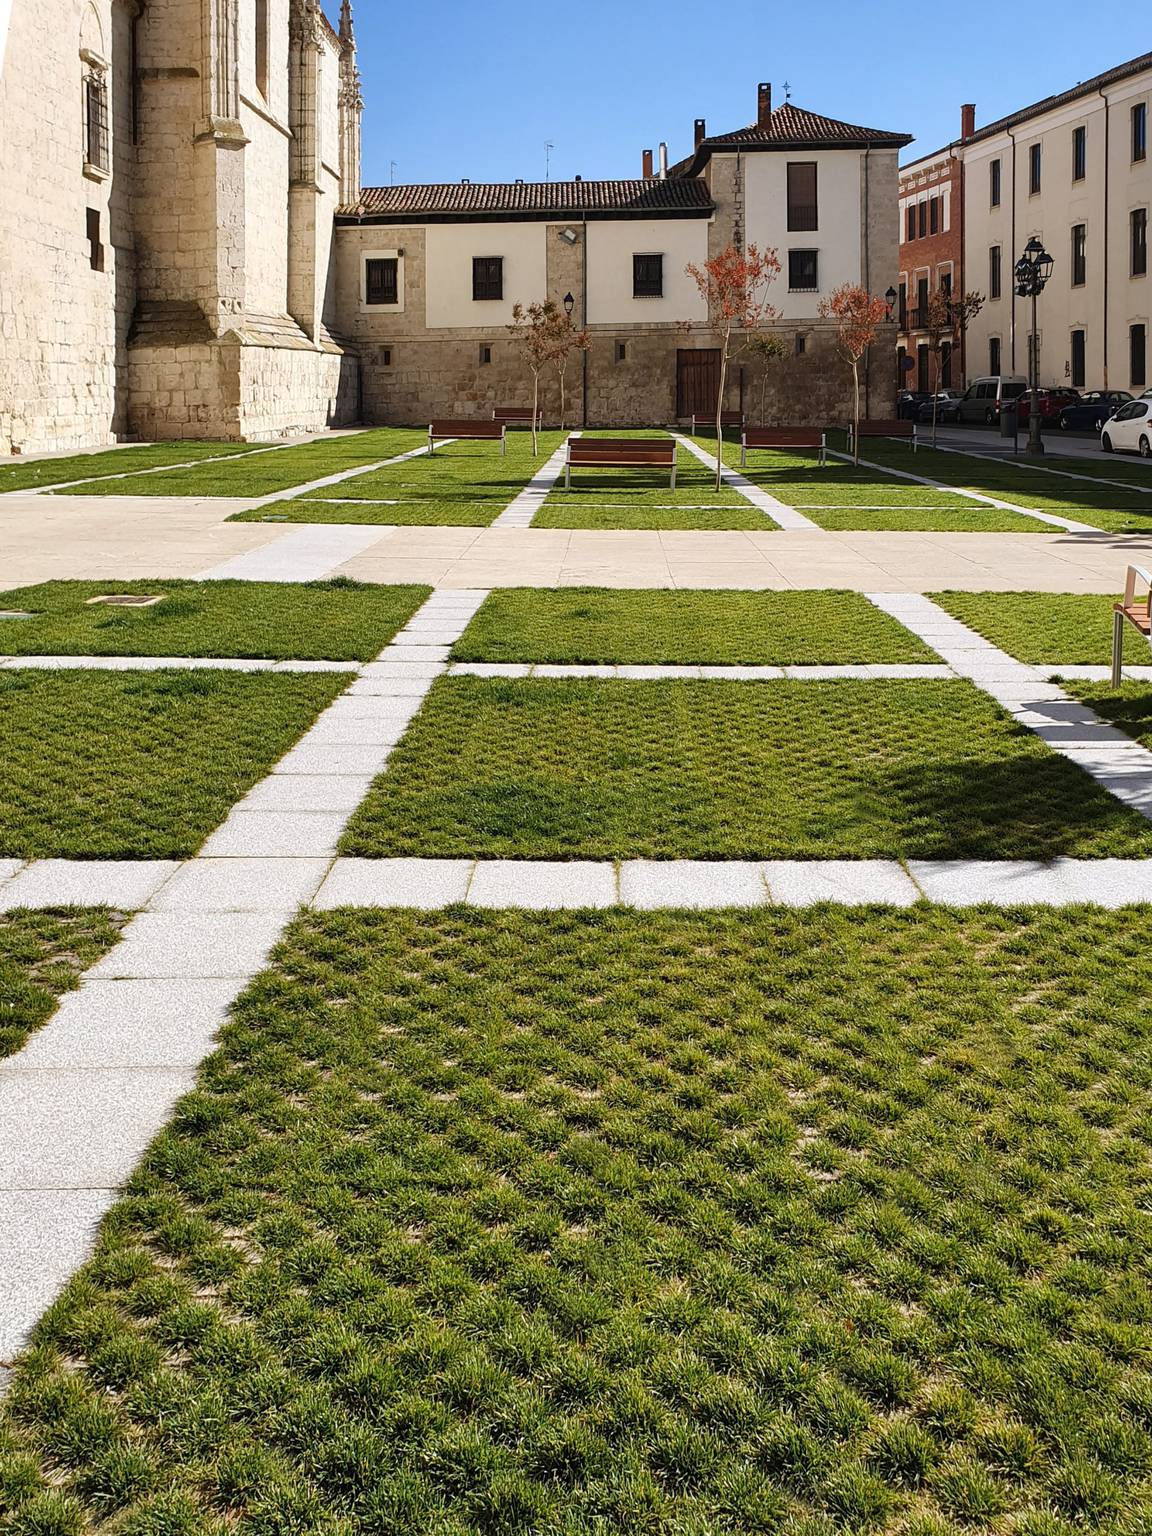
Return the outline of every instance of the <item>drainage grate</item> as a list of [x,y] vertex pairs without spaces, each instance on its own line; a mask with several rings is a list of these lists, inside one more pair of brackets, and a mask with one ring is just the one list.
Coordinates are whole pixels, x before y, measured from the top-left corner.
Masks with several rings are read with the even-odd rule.
[[164,594],[152,595],[109,594],[93,597],[87,600],[87,605],[102,605],[131,608],[144,608],[154,606],[163,600]]

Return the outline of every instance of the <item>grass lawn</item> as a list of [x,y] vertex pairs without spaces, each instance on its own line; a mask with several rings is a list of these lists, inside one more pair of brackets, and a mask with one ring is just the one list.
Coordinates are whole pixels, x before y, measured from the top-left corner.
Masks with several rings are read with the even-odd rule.
[[505,681],[460,677],[440,680],[345,833],[341,850],[346,854],[550,858],[1049,858],[1059,854],[1152,856],[1152,827],[964,682],[669,682],[553,680]]
[[[100,494],[178,497],[257,497],[275,493],[362,465],[382,460],[421,445],[427,438],[426,429],[379,428],[292,446],[241,462],[214,464],[113,481],[100,488]],[[86,486],[58,494],[93,494]]]
[[[114,582],[56,581],[0,593],[0,609],[34,612],[32,620],[0,621],[0,654],[154,656],[370,660],[380,652],[429,594],[429,587],[369,585],[339,578],[302,584],[225,581],[202,582],[171,580]],[[156,606],[136,609],[89,604],[92,597],[111,594],[166,594]]]
[[877,531],[1051,533],[1053,528],[1020,514],[969,502],[958,508],[921,507],[849,508],[803,508],[803,514],[828,531]]
[[1120,689],[1113,689],[1109,683],[1088,683],[1077,681],[1068,681],[1062,684],[1068,693],[1084,701],[1104,720],[1130,735],[1148,749],[1152,750],[1152,686],[1144,682],[1125,682]]
[[[19,1050],[32,1032],[46,1022],[56,1008],[59,995],[76,987],[78,976],[102,957],[120,938],[120,919],[104,909],[80,908],[53,912],[17,910],[0,914],[0,1059]],[[0,1474],[0,1512],[3,1508],[3,1478]]]
[[0,754],[0,856],[139,859],[190,857],[243,794],[277,761],[348,682],[346,674],[251,675],[213,672],[95,673],[9,670],[0,672],[0,716],[4,723],[4,750]]
[[0,1416],[0,1503],[12,1536],[69,1536],[96,1530],[146,1536],[914,1536],[1142,1536],[1152,1515],[1152,1305],[1150,1301],[1152,1068],[1144,959],[1152,942],[1150,912],[847,912],[595,914],[340,912],[301,921],[239,1005],[217,1052],[105,1225],[96,1255],[43,1321]]
[[913,635],[858,594],[845,592],[746,592],[638,591],[573,588],[564,590],[506,589],[491,594],[452,651],[453,659],[480,662],[752,664],[800,664],[937,661],[938,657]]
[[932,478],[948,485],[959,485],[1034,509],[1085,523],[1110,532],[1152,532],[1152,495],[1142,495],[1114,486],[1061,478],[1027,466],[1020,468],[968,455],[923,449],[914,454],[897,442],[871,439],[862,445],[865,458]]
[[268,446],[264,444],[214,443],[164,443],[133,446],[120,449],[25,461],[7,461],[0,466],[0,493],[33,490],[84,478],[118,475],[167,465],[191,463],[201,459],[246,454]]
[[563,442],[566,434],[558,432],[539,433],[537,454],[532,454],[530,433],[508,433],[506,456],[500,453],[499,443],[463,440],[438,447],[434,456],[421,456],[312,493],[296,501],[235,515],[237,521],[286,520],[297,522],[486,526],[505,508]]
[[[1093,594],[1051,594],[1028,592],[945,592],[927,594],[940,606],[1017,659],[1032,664],[1107,665],[1111,663],[1112,597]],[[1131,626],[1126,626],[1124,655],[1127,664],[1152,664],[1152,650]]]
[[[594,529],[740,529],[773,530],[776,525],[728,484],[716,492],[713,473],[683,446],[676,447],[677,489],[670,490],[668,471],[659,469],[575,468],[570,491],[559,482],[534,520],[534,527]],[[584,437],[666,437],[659,429],[586,432]]]

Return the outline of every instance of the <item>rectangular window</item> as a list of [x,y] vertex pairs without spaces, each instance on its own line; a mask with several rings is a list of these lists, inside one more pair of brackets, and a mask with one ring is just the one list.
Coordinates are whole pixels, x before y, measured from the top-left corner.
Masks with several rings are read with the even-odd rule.
[[1072,227],[1071,236],[1071,286],[1083,286],[1086,282],[1086,225],[1078,224]]
[[790,250],[788,254],[788,286],[791,291],[816,291],[818,287],[818,254],[816,250]]
[[1143,323],[1130,326],[1130,385],[1142,388],[1146,385],[1146,327]]
[[916,209],[915,205],[910,205],[907,209],[907,227],[906,240],[913,241],[916,237]]
[[936,197],[932,197],[929,201],[929,232],[934,235],[938,233],[940,225],[939,215],[940,211],[940,199]]
[[906,331],[908,324],[907,283],[902,279],[899,285],[898,304],[899,328]]
[[787,230],[792,231],[815,231],[818,227],[817,182],[817,164],[813,162],[788,162],[787,167]]
[[1083,180],[1086,175],[1086,128],[1081,126],[1073,129],[1072,144],[1072,177],[1073,181]]
[[950,388],[952,384],[952,344],[948,342],[943,342],[940,351],[940,375],[939,382],[941,388]]
[[99,170],[107,171],[109,166],[108,92],[104,73],[94,69],[86,76],[84,84],[84,98],[85,164]]
[[399,303],[398,282],[399,258],[369,258],[365,264],[365,302],[369,305],[395,305]]
[[618,341],[615,346],[615,362],[620,363],[626,362],[627,357],[627,346],[626,342]]
[[503,258],[499,256],[473,257],[473,301],[501,301],[503,297]]
[[1143,162],[1147,155],[1147,103],[1138,103],[1131,108],[1131,157],[1133,162]]
[[482,366],[490,365],[492,360],[492,349],[490,344],[482,344],[479,349],[479,364]]
[[989,299],[994,300],[999,299],[1002,294],[1001,263],[1001,248],[998,244],[989,248]]
[[1147,275],[1147,229],[1148,211],[1145,207],[1130,211],[1130,272],[1133,277]]
[[917,207],[917,220],[918,234],[919,238],[925,238],[927,234],[927,202],[922,200]]
[[795,337],[794,348],[794,356],[799,357],[806,355],[806,336],[802,333],[797,333]]
[[89,207],[86,211],[86,236],[89,243],[91,269],[98,272],[105,271],[105,260],[104,247],[101,236],[101,212]]
[[990,162],[989,169],[989,184],[990,206],[997,207],[1001,205],[1001,160],[997,158]]
[[952,275],[951,271],[941,271],[939,274],[938,284],[941,294],[946,298],[950,298],[952,291]]
[[999,376],[1001,369],[1001,344],[1000,337],[989,337],[989,375]]
[[633,254],[633,297],[638,298],[663,298],[663,254]]
[[916,307],[913,319],[913,323],[917,326],[922,327],[928,324],[929,279],[925,276],[917,278],[917,286]]
[[1038,195],[1041,190],[1042,168],[1042,147],[1040,143],[1034,143],[1029,148],[1029,195]]
[[1084,388],[1086,376],[1085,359],[1086,353],[1085,344],[1086,334],[1083,329],[1071,331],[1071,347],[1070,380],[1072,388]]
[[392,360],[392,353],[390,348],[384,348],[380,350],[379,357],[381,366],[390,367]]

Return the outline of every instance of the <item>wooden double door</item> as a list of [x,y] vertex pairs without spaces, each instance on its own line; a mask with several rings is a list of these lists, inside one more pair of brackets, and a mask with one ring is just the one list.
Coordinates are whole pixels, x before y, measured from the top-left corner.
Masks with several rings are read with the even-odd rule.
[[715,417],[720,376],[720,349],[677,349],[677,399],[676,412],[678,419],[692,416]]

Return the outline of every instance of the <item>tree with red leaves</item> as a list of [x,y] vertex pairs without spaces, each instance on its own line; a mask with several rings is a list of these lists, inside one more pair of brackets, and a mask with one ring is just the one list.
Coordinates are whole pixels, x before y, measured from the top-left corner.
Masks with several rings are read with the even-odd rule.
[[819,304],[820,318],[832,319],[836,325],[838,350],[852,370],[854,390],[853,419],[853,448],[855,462],[859,461],[860,390],[859,377],[860,360],[875,341],[880,327],[889,316],[887,301],[857,284],[845,283]]
[[550,299],[525,305],[518,302],[512,308],[513,323],[507,328],[533,377],[532,448],[534,456],[538,450],[540,375],[545,368],[552,367],[556,370],[560,392],[560,427],[564,427],[566,371],[568,360],[573,350],[585,350],[589,344],[588,331],[575,328],[570,317]]
[[745,249],[732,244],[700,265],[688,263],[684,271],[693,278],[707,307],[709,326],[720,338],[720,367],[716,406],[716,491],[721,490],[722,416],[726,382],[735,337],[750,337],[779,314],[767,297],[768,288],[782,270],[776,251],[751,245]]

